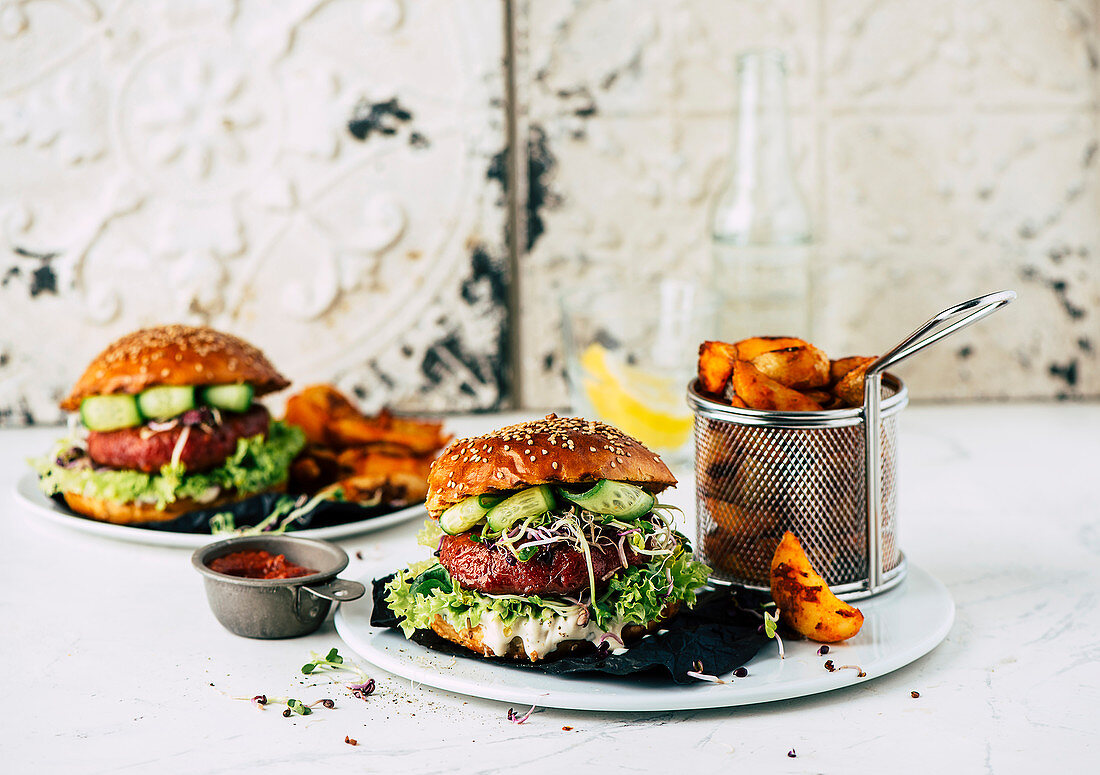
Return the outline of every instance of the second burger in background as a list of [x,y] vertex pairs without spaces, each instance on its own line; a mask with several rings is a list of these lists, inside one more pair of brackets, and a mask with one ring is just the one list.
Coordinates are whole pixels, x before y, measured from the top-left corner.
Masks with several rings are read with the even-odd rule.
[[511,426],[480,437],[457,440],[446,449],[432,467],[426,506],[439,525],[430,522],[420,541],[436,550],[436,556],[397,573],[387,586],[387,601],[406,634],[429,629],[482,655],[536,661],[587,647],[619,648],[655,629],[683,605],[694,605],[695,590],[707,581],[708,567],[691,559],[690,547],[654,495],[677,483],[665,464],[638,441],[603,423],[551,415],[542,420]]
[[272,420],[266,408],[254,398],[283,389],[289,384],[258,349],[234,336],[204,327],[169,325],[139,330],[110,344],[89,366],[61,407],[79,413],[83,428],[78,438],[64,440],[49,459],[37,463],[41,487],[48,495],[60,494],[72,510],[96,519],[119,523],[165,522],[192,510],[219,505],[285,486],[289,464],[306,443],[300,430]]

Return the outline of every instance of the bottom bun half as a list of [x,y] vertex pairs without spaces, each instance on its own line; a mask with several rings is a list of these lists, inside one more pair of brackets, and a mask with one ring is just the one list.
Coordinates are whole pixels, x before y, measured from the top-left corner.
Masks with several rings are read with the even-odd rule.
[[[91,497],[72,492],[62,493],[66,503],[73,511],[96,520],[124,525],[151,522],[165,522],[173,520],[189,512],[208,509],[230,504],[259,493],[251,493],[247,496],[241,496],[235,491],[231,491],[211,501],[199,502],[189,498],[178,499],[160,509],[155,504],[133,501],[123,502],[102,498]],[[283,487],[273,488],[280,491]]]
[[[457,629],[438,614],[431,623],[431,629],[441,637],[487,657],[500,657],[523,661],[535,662],[593,650],[596,644],[589,640],[547,637],[546,641],[532,648],[532,644],[526,644],[521,636],[517,635],[506,641],[502,648],[498,643],[495,647],[487,643],[485,628],[481,625]],[[628,624],[622,628],[620,637],[624,644],[628,645],[657,630],[660,625],[679,611],[680,603],[670,603],[661,613],[660,617],[645,624]]]

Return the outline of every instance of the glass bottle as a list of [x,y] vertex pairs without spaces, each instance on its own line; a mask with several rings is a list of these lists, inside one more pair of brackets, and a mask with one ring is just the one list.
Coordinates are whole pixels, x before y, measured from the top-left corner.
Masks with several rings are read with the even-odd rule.
[[743,52],[737,62],[739,100],[735,145],[727,180],[714,202],[711,220],[713,285],[719,300],[718,334],[729,342],[752,336],[789,336],[810,337],[810,257],[812,237],[810,214],[794,177],[790,149],[784,58],[778,50]]

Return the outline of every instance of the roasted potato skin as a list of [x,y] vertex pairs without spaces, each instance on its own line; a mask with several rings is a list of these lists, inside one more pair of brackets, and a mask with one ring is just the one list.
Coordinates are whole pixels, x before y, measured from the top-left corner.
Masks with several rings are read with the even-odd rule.
[[868,366],[876,360],[875,356],[853,356],[832,360],[820,349],[804,340],[792,337],[751,337],[732,344],[710,340],[700,344],[698,364],[698,388],[700,393],[725,402],[732,407],[772,411],[818,411],[863,406],[863,381]]
[[810,390],[827,386],[830,380],[830,363],[826,354],[811,344],[799,347],[790,347],[762,353],[751,360],[752,365],[765,375],[785,386],[800,391]]
[[727,385],[738,357],[736,345],[715,341],[705,341],[700,345],[698,363],[698,375],[700,384],[705,391],[717,395],[721,395]]
[[835,394],[841,400],[845,406],[852,407],[862,406],[864,402],[864,386],[865,374],[872,361],[868,361],[848,372],[834,387]]
[[746,361],[750,361],[762,354],[782,349],[808,346],[810,344],[802,339],[791,337],[772,337],[754,337],[742,340],[736,343],[737,359]]
[[365,415],[332,385],[310,385],[287,400],[286,421],[301,428],[310,443],[290,467],[289,490],[297,495],[340,490],[347,500],[367,505],[413,503],[424,500],[427,490],[427,476],[432,461],[448,440],[440,422],[394,416],[385,410],[374,416]]
[[861,611],[836,598],[823,579],[812,567],[797,537],[792,532],[786,532],[777,546],[771,562],[771,592],[783,622],[804,637],[823,643],[834,643],[846,640],[856,635],[863,625],[864,618]]
[[876,360],[876,356],[867,357],[861,356],[851,356],[830,361],[830,384],[834,385],[841,381],[847,374],[858,367],[867,365]]
[[750,363],[739,360],[734,366],[732,382],[735,393],[751,408],[761,410],[786,411],[820,411],[821,405],[795,390],[787,387],[766,376]]

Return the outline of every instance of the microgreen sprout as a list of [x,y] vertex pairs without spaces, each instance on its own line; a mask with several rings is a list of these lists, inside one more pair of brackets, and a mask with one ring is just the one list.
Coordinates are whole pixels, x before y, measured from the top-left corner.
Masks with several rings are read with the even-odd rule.
[[763,627],[765,635],[769,638],[773,638],[777,642],[780,659],[785,659],[784,646],[781,637],[778,635],[777,628],[779,620],[780,609],[776,608],[774,614],[769,611],[763,611],[764,621]]
[[[311,651],[312,660],[301,667],[301,672],[306,675],[315,675],[321,673],[329,673],[346,672],[354,675],[357,682],[345,685],[354,698],[365,699],[375,691],[375,681],[367,676],[359,666],[345,661],[336,648],[332,648],[324,655]],[[285,705],[282,715],[289,718],[293,715],[311,715],[314,707],[321,706],[327,709],[336,708],[336,702],[329,698],[318,699],[311,703],[307,703],[295,698],[285,698],[269,697],[263,693],[254,696],[234,698],[252,702],[258,709],[263,710],[270,705]]]
[[341,488],[330,491],[323,491],[308,499],[304,495],[297,498],[286,496],[278,498],[270,513],[256,525],[249,527],[236,527],[233,512],[221,512],[210,518],[209,524],[212,535],[228,535],[241,536],[284,533],[295,521],[312,512],[324,500],[344,501],[345,497]]
[[312,708],[319,704],[326,708],[335,708],[335,703],[329,699],[318,700],[311,704],[307,704],[295,698],[283,697],[271,697],[261,694],[248,698],[235,698],[250,701],[260,710],[265,710],[267,706],[286,706],[281,715],[285,717],[290,717],[295,714],[304,716],[313,714]]
[[515,712],[513,708],[509,708],[507,717],[509,722],[516,724],[522,724],[527,721],[536,709],[534,704],[526,714],[520,715]]
[[340,655],[337,648],[332,648],[324,656],[316,652],[311,652],[312,660],[303,665],[301,672],[307,675],[314,675],[322,673],[352,673],[356,679],[353,683],[344,684],[356,699],[365,699],[375,691],[376,686],[375,681],[366,674],[364,670],[354,663],[345,662],[344,658]]
[[726,682],[714,675],[707,674],[703,672],[703,666],[700,660],[693,663],[694,670],[686,671],[686,675],[690,676],[697,679],[718,684],[725,684]]

